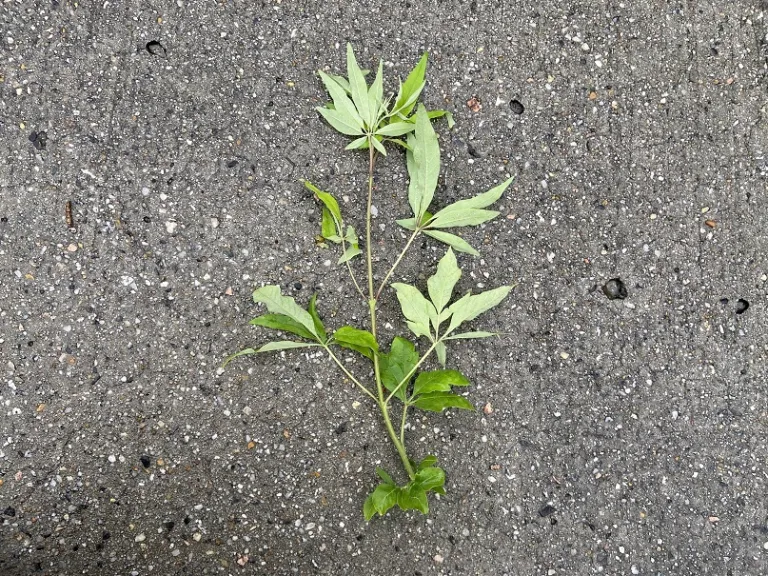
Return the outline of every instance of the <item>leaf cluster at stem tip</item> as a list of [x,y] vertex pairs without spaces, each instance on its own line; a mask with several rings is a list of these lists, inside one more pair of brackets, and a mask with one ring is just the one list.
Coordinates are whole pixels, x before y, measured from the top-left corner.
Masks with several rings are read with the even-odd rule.
[[[348,325],[329,330],[319,313],[315,294],[305,308],[275,285],[265,285],[253,291],[253,302],[266,306],[266,313],[251,320],[251,324],[289,335],[287,339],[273,341],[256,348],[247,348],[228,357],[225,364],[242,355],[316,347],[338,366],[348,383],[356,387],[378,407],[386,430],[409,479],[400,485],[382,468],[375,469],[381,481],[364,502],[363,511],[366,521],[395,507],[428,513],[428,493],[445,494],[445,471],[435,465],[437,458],[429,455],[417,463],[409,457],[406,447],[407,416],[412,409],[439,413],[447,409],[474,410],[465,393],[471,381],[458,370],[446,368],[450,341],[498,336],[497,332],[467,329],[463,327],[502,302],[513,286],[501,286],[475,294],[468,292],[454,299],[454,291],[462,276],[455,252],[479,255],[463,237],[445,230],[484,225],[500,213],[491,209],[512,182],[511,177],[483,193],[434,209],[433,205],[441,164],[439,140],[431,121],[446,116],[451,129],[454,120],[447,110],[428,111],[418,100],[424,89],[427,58],[426,52],[394,94],[385,97],[381,60],[371,86],[366,83],[366,72],[359,67],[352,47],[347,45],[347,76],[317,72],[332,100],[317,110],[330,126],[353,139],[346,149],[368,151],[369,163],[365,232],[362,242],[353,226],[345,221],[337,197],[308,181],[303,183],[321,205],[320,247],[328,248],[327,242],[342,247],[338,263],[346,266],[355,288],[370,309],[369,329]],[[387,155],[386,144],[394,144],[405,151],[405,162],[409,177],[408,202],[413,216],[396,221],[412,234],[376,290],[374,283],[371,231],[374,162],[376,154]],[[413,241],[422,234],[449,246],[426,283],[426,292],[406,282],[389,283]],[[377,336],[377,302],[386,286],[391,286],[399,303],[404,322],[414,339],[396,335],[386,347]],[[356,280],[354,257],[366,253],[367,283]],[[397,407],[402,414],[395,420],[390,411]],[[359,371],[354,360],[368,364]],[[439,367],[430,366],[433,353]],[[355,371],[374,378],[356,376]]]

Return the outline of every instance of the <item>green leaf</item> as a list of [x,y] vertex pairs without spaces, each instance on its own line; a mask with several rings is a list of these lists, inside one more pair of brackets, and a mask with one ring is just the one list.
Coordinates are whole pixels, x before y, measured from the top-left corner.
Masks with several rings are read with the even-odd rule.
[[371,117],[368,96],[368,88],[363,74],[357,63],[353,49],[349,42],[347,45],[347,73],[350,86],[351,95],[354,103],[361,118],[366,122],[370,122]]
[[348,80],[344,77],[340,75],[328,74],[328,76],[334,80],[338,85],[342,87],[347,94],[351,94],[351,89]]
[[440,150],[437,138],[426,111],[423,105],[417,109],[415,133],[409,135],[407,141],[412,150],[406,154],[406,161],[410,179],[409,186],[409,203],[418,220],[431,204],[438,179],[440,166]]
[[479,225],[492,219],[499,215],[500,212],[482,209],[466,208],[458,210],[454,209],[455,205],[451,205],[436,213],[432,220],[429,224],[429,228],[447,228]]
[[441,366],[445,367],[446,363],[446,347],[443,341],[438,341],[436,344],[435,349],[439,362]]
[[487,337],[499,336],[499,333],[488,332],[484,331],[477,331],[473,332],[466,332],[453,335],[442,338],[445,340],[466,339],[488,338]]
[[257,353],[261,353],[266,352],[308,347],[316,347],[320,344],[310,343],[305,343],[289,341],[277,341],[265,344],[255,351]]
[[393,283],[392,287],[396,290],[403,314],[405,318],[415,324],[426,328],[428,335],[429,329],[430,318],[435,317],[437,312],[432,304],[423,296],[419,290],[410,285],[399,283]]
[[423,468],[420,466],[413,481],[414,485],[418,485],[425,492],[442,490],[445,482],[445,473],[441,468],[428,466]]
[[341,133],[347,135],[356,136],[363,134],[363,130],[359,127],[354,119],[343,113],[337,110],[321,107],[317,107],[316,109],[334,129]]
[[419,463],[417,467],[417,471],[421,471],[425,468],[432,467],[437,461],[437,457],[433,455],[428,455]]
[[315,197],[322,202],[336,220],[338,225],[339,234],[341,234],[341,226],[343,221],[338,203],[332,194],[323,191],[307,180],[303,180],[305,187],[314,193]]
[[474,408],[471,403],[462,396],[449,392],[435,392],[427,394],[423,394],[417,397],[412,403],[413,406],[426,411],[440,412],[446,408],[456,408],[473,410]]
[[336,222],[331,213],[327,208],[323,207],[322,214],[321,233],[322,237],[335,243],[340,243],[341,239]]
[[424,234],[425,234],[433,238],[450,246],[459,252],[468,253],[476,256],[480,255],[478,251],[474,249],[471,245],[462,238],[456,235],[441,231],[435,230],[424,230]]
[[371,493],[366,499],[364,503],[363,510],[364,517],[367,522],[369,522],[377,512]]
[[307,330],[305,326],[295,320],[284,314],[266,314],[250,320],[250,324],[291,333],[312,340],[317,339],[314,334]]
[[321,71],[317,71],[321,78],[333,101],[335,110],[341,113],[346,117],[351,118],[356,125],[361,132],[364,126],[363,120],[359,115],[354,105],[347,95],[345,89],[334,79]]
[[316,332],[319,337],[321,342],[325,342],[327,339],[327,334],[322,322],[317,311],[316,303],[318,294],[314,293],[309,302],[308,311],[312,317]]
[[484,193],[471,198],[458,201],[446,207],[437,213],[430,224],[430,228],[446,228],[481,224],[497,216],[498,212],[483,209],[491,205],[497,201],[514,179],[511,178]]
[[372,510],[382,516],[390,509],[398,503],[398,497],[401,490],[399,487],[393,484],[380,484],[368,498],[370,506],[367,500],[364,506],[364,512],[367,521],[373,517],[373,513],[368,516],[368,511]]
[[399,139],[395,138],[389,138],[388,141],[401,147],[408,151],[410,150],[410,147],[403,141]]
[[407,219],[401,219],[396,221],[400,226],[406,229],[411,231],[416,230],[417,226],[417,218],[409,218]]
[[381,142],[376,138],[371,138],[371,142],[376,150],[384,156],[388,155],[387,154],[386,150]]
[[428,58],[428,53],[425,52],[422,56],[417,64],[409,74],[403,84],[401,84],[397,99],[393,108],[393,113],[399,113],[405,116],[409,115],[425,84],[425,75]]
[[[436,273],[431,277],[427,281],[428,292],[431,300],[439,314],[443,310],[450,300],[455,286],[462,274],[457,264],[456,257],[450,247],[438,264]],[[436,331],[439,326],[435,326]]]
[[256,350],[252,348],[248,348],[238,352],[227,357],[222,365],[222,368],[226,367],[230,361],[231,362],[234,359],[241,356],[248,355],[256,354]]
[[334,344],[335,343],[342,347],[354,350],[373,360],[374,354],[378,352],[378,345],[374,337],[370,332],[349,326],[344,326],[335,331],[333,335]]
[[278,314],[283,314],[289,317],[305,327],[316,338],[318,338],[313,319],[307,311],[297,305],[295,301],[292,297],[282,296],[279,286],[269,285],[258,289],[253,294],[253,301],[259,303],[264,303],[269,311]]
[[497,288],[474,295],[468,294],[452,304],[449,308],[453,315],[448,329],[445,335],[447,335],[464,322],[472,320],[481,314],[489,310],[499,304],[508,294],[512,290],[512,286],[502,286]]
[[376,467],[376,474],[382,479],[385,484],[396,485],[396,484],[389,474],[381,467]]
[[338,265],[344,263],[361,253],[359,246],[359,241],[354,228],[350,224],[347,229],[344,240],[350,244],[338,261]]
[[433,110],[428,113],[430,120],[437,119],[437,118],[446,117],[448,124],[448,128],[451,129],[454,127],[455,123],[452,113],[448,111],[444,110]]
[[[414,344],[402,337],[395,337],[391,345],[389,353],[380,355],[379,363],[382,383],[388,391],[393,392],[398,385],[411,371],[417,364],[419,360],[419,354],[416,352]],[[395,396],[405,403],[408,385],[407,383],[400,387]]]
[[414,509],[420,511],[424,514],[428,514],[429,510],[428,502],[426,492],[420,485],[410,482],[407,486],[400,489],[397,495],[397,505],[404,510]]
[[467,386],[470,384],[469,380],[456,370],[439,370],[437,371],[423,372],[419,373],[414,383],[413,396],[435,392],[443,392],[450,391],[452,386]]
[[491,205],[500,199],[504,192],[515,178],[512,177],[484,193],[468,199],[461,200],[452,205],[457,208],[485,208]]
[[345,150],[366,149],[368,148],[368,136],[362,136],[354,140],[349,144],[345,148]]
[[377,122],[383,110],[384,99],[383,92],[383,62],[380,58],[376,77],[368,91],[368,96],[370,120],[369,125],[372,129],[377,125]]
[[411,331],[417,336],[423,336],[429,339],[432,339],[432,335],[430,331],[429,323],[419,323],[411,321],[407,321],[406,324]]
[[356,256],[362,253],[361,249],[356,245],[351,245],[346,248],[344,253],[337,262],[337,264],[342,264],[350,260]]
[[415,124],[410,122],[394,122],[378,129],[376,134],[382,136],[388,136],[395,137],[407,134],[415,130]]

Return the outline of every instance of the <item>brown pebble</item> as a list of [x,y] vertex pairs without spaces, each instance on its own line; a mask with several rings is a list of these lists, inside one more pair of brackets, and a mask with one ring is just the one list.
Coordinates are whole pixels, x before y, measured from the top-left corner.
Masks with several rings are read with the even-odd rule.
[[286,428],[286,429],[283,430],[282,434],[284,438],[289,439],[291,438],[291,434],[290,430]]
[[482,107],[481,102],[476,96],[474,96],[468,100],[466,104],[473,112],[479,112],[481,108]]
[[489,402],[490,403],[486,403],[483,409],[484,413],[487,415],[489,415],[493,413],[494,411],[491,403]]
[[706,225],[711,228],[715,228],[717,224],[715,220],[707,219],[705,222]]
[[491,470],[496,471],[500,470],[501,466],[498,464],[494,464],[490,466],[490,468]]
[[591,91],[588,96],[590,100],[594,100],[597,98],[597,94],[595,91]]
[[256,445],[256,443],[252,441],[249,441],[247,445],[248,450],[249,449],[253,449]]

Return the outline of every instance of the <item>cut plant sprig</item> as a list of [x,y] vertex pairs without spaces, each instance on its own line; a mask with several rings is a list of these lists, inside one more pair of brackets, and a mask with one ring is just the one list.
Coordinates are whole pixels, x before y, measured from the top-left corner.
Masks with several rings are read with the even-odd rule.
[[[447,343],[455,340],[493,337],[499,333],[483,331],[458,332],[461,327],[499,304],[513,287],[505,286],[453,299],[454,290],[462,275],[454,251],[478,255],[468,242],[444,229],[483,225],[499,214],[488,208],[502,196],[511,179],[481,194],[431,212],[440,169],[439,141],[430,120],[446,116],[450,127],[454,124],[450,113],[442,110],[429,111],[417,102],[425,87],[426,53],[392,97],[385,98],[381,61],[372,84],[368,86],[365,72],[359,68],[352,47],[347,45],[347,77],[318,72],[333,102],[317,109],[326,121],[340,133],[355,138],[346,148],[368,150],[368,170],[365,231],[366,291],[357,280],[350,262],[363,253],[354,227],[345,223],[337,199],[308,181],[303,182],[322,205],[321,237],[343,248],[338,263],[346,265],[355,287],[370,308],[370,331],[345,325],[329,334],[318,312],[315,295],[305,310],[276,286],[265,286],[253,292],[253,301],[266,305],[268,313],[251,320],[251,324],[291,334],[300,340],[281,340],[232,354],[225,363],[242,355],[320,346],[339,367],[345,376],[378,406],[386,431],[402,462],[408,481],[400,485],[382,467],[375,470],[381,481],[365,501],[362,510],[367,521],[395,507],[429,512],[428,493],[444,494],[445,472],[436,465],[437,457],[428,454],[418,463],[408,456],[405,431],[410,408],[437,413],[449,408],[474,409],[464,394],[470,380],[456,370],[446,369]],[[374,284],[372,225],[373,178],[377,154],[386,155],[388,142],[404,148],[409,179],[408,202],[414,215],[397,223],[413,232],[376,290]],[[434,275],[427,280],[426,295],[415,286],[403,283],[392,284],[407,326],[416,339],[425,338],[428,346],[421,356],[414,342],[397,335],[385,351],[377,337],[377,303],[412,243],[422,233],[449,246]],[[373,382],[366,386],[333,351],[336,346],[352,351],[373,365]],[[396,430],[390,413],[396,400],[403,410]],[[442,369],[424,370],[434,354]]]

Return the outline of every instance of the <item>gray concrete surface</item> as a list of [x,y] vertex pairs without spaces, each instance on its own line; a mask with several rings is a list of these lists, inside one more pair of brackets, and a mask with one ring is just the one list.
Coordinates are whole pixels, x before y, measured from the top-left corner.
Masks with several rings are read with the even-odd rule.
[[[768,4],[756,1],[381,2],[235,1],[81,2],[39,0],[3,2],[0,121],[0,299],[0,575],[311,574],[336,575],[756,575],[768,573],[766,276],[768,272],[767,129]],[[415,421],[407,442],[416,456],[434,448],[448,474],[447,491],[427,517],[397,512],[366,525],[360,511],[378,462],[395,471],[398,462],[375,415],[326,363],[296,353],[241,361],[218,372],[225,355],[266,339],[265,331],[246,326],[258,312],[249,295],[260,283],[277,283],[304,304],[315,289],[328,324],[365,316],[340,269],[323,265],[330,255],[316,246],[318,206],[297,181],[304,177],[350,199],[344,209],[359,219],[366,159],[342,151],[344,143],[312,110],[326,99],[315,69],[342,70],[344,42],[352,41],[365,67],[385,56],[390,90],[426,49],[431,55],[425,102],[455,112],[454,131],[439,123],[445,167],[438,203],[485,190],[507,173],[518,175],[498,219],[469,237],[483,251],[483,259],[462,258],[462,288],[518,282],[514,293],[484,325],[512,333],[492,349],[480,342],[455,346],[454,365],[474,378],[471,400],[494,411],[430,415]],[[378,173],[376,248],[395,249],[403,240],[388,218],[408,216],[402,158],[393,153]],[[612,277],[623,280],[629,297],[610,301],[600,288]],[[443,251],[428,241],[418,249],[431,266]],[[401,279],[430,272],[408,257]],[[382,311],[401,333],[391,293]],[[65,224],[65,203],[71,202],[74,231]],[[474,95],[483,106],[475,113],[465,104]]]

